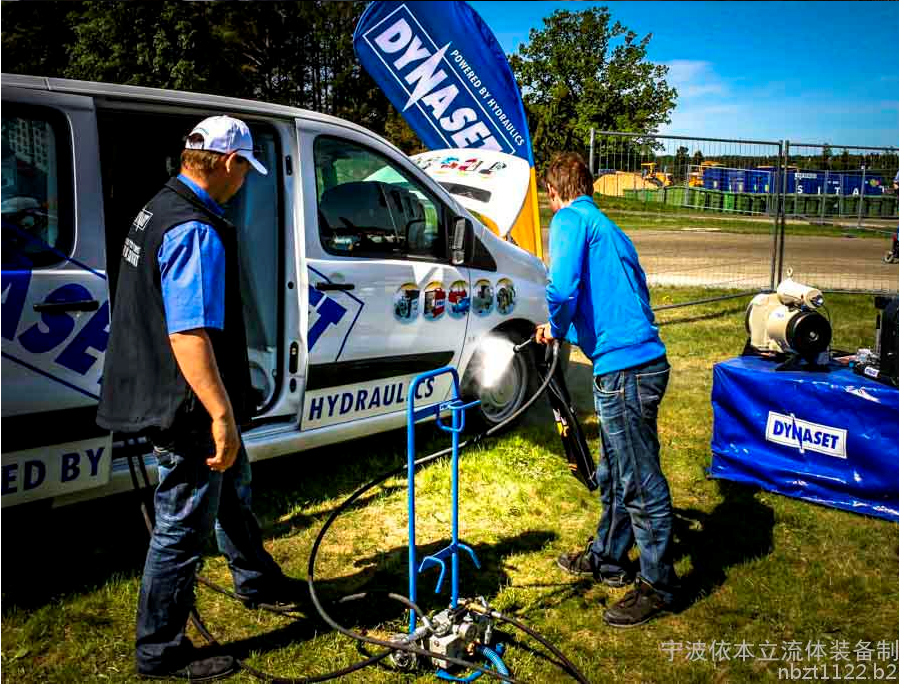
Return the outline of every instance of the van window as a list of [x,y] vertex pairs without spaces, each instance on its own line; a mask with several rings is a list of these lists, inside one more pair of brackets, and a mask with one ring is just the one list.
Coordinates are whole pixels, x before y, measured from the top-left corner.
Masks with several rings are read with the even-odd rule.
[[446,214],[439,202],[417,181],[382,155],[351,142],[329,137],[318,137],[315,143],[315,162],[317,189],[319,233],[322,246],[330,254],[374,258],[393,258],[420,257],[438,259],[446,259]]
[[74,236],[71,169],[68,139],[68,128],[64,118],[59,113],[45,108],[19,107],[7,104],[3,106],[2,125],[2,194],[1,198],[3,242],[2,256],[3,266],[27,268],[53,265],[65,259],[71,250]]

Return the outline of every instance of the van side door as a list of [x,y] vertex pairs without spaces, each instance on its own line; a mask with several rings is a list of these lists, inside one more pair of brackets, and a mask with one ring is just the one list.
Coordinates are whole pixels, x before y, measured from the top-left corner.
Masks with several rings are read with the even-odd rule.
[[[305,226],[309,301],[308,370],[301,423],[303,431],[405,411],[409,381],[419,373],[447,365],[458,365],[468,325],[469,277],[467,270],[452,266],[448,257],[448,233],[454,215],[416,166],[379,140],[350,129],[313,121],[300,121],[299,137],[306,169],[303,175],[306,216],[317,218]],[[416,400],[432,402],[445,398],[451,383],[447,375],[421,385]]]
[[109,293],[106,275],[96,118],[92,98],[4,86],[2,93],[2,422],[3,433],[2,506],[42,499],[107,483],[111,458],[111,435],[97,427],[95,420],[104,357],[109,335]]

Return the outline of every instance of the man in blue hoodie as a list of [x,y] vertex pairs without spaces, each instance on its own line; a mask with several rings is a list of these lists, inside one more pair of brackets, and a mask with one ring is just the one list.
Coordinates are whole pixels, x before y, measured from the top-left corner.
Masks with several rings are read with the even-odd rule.
[[[669,487],[661,468],[657,425],[658,407],[666,390],[670,369],[652,312],[646,278],[631,240],[599,210],[592,198],[592,176],[582,158],[573,152],[555,156],[546,171],[545,182],[554,216],[550,226],[550,269],[546,294],[550,322],[537,328],[536,339],[543,344],[560,337],[578,345],[593,364],[593,393],[600,426],[602,452],[597,472],[601,493],[602,510],[596,534],[582,551],[563,554],[558,560],[559,567],[573,574],[590,574],[611,587],[623,587],[636,580],[635,588],[604,613],[604,622],[615,627],[632,627],[646,622],[672,606],[678,584],[671,553],[673,514]],[[634,579],[628,569],[628,552],[635,542],[640,552],[640,572]]]

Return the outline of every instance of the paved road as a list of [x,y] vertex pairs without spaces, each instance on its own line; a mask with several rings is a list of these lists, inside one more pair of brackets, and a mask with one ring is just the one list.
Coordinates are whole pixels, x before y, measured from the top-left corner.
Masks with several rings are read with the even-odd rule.
[[[771,277],[772,237],[763,235],[747,235],[703,230],[701,221],[692,221],[686,217],[684,229],[679,231],[636,230],[629,233],[637,249],[651,285],[684,285],[750,289],[768,286]],[[889,292],[899,291],[899,264],[884,264],[881,258],[889,245],[888,238],[856,238],[837,236],[788,236],[784,248],[784,275],[788,268],[793,268],[795,280],[824,289],[873,290]],[[548,255],[548,231],[544,228],[544,251]]]

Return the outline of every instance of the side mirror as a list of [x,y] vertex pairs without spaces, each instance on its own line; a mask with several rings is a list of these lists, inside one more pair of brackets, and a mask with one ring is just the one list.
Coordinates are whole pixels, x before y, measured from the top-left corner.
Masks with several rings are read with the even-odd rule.
[[450,238],[450,260],[453,265],[460,265],[466,262],[466,258],[472,247],[474,238],[473,231],[473,226],[470,220],[464,217],[456,217],[453,223],[453,227],[452,234]]

